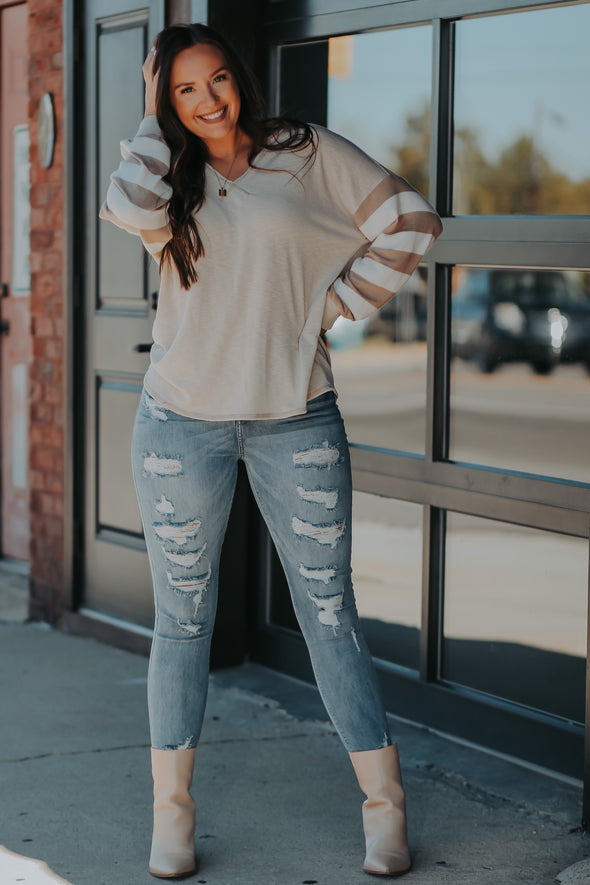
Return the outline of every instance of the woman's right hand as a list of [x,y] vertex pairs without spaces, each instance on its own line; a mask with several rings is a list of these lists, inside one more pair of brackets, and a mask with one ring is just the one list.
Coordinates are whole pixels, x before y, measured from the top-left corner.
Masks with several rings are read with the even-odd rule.
[[142,71],[145,83],[145,116],[156,114],[156,94],[158,74],[153,71],[155,59],[156,51],[153,46],[146,58],[142,67]]

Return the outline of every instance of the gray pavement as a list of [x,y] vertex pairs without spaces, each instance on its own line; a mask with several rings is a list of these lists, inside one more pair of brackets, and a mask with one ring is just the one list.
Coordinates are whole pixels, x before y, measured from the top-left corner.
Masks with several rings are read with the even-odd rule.
[[[0,603],[0,695],[2,702],[0,747],[0,884],[143,885],[154,881],[147,872],[151,823],[148,725],[145,704],[147,659],[36,624],[18,623]],[[362,873],[361,796],[346,754],[325,715],[315,689],[253,664],[213,674],[193,790],[197,805],[198,873],[188,881],[213,885],[359,885],[377,880]],[[399,742],[407,794],[410,838],[414,869],[402,880],[410,885],[513,885],[527,881],[536,885],[590,883],[590,838],[580,831],[581,785],[562,781],[392,718],[391,726]]]

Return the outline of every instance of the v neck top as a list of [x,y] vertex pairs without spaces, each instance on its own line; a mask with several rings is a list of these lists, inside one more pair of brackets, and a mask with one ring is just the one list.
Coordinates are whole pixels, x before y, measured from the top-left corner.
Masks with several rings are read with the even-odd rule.
[[226,178],[208,162],[206,162],[205,167],[206,173],[212,173],[213,177],[218,183],[220,187],[223,186],[229,189],[228,187],[238,183],[251,171],[252,167],[248,167],[241,175],[234,179]]
[[[204,420],[276,419],[306,412],[306,401],[335,388],[328,353],[320,333],[342,315],[356,320],[369,315],[397,292],[442,228],[435,212],[421,195],[345,139],[321,127],[315,127],[318,140],[316,157],[311,162],[309,150],[262,150],[244,174],[226,184],[227,196],[219,197],[220,180],[207,163],[205,199],[195,216],[205,251],[197,264],[198,282],[183,290],[175,267],[168,261],[162,266],[158,304],[145,387],[158,402],[179,414]],[[135,139],[121,142],[123,160],[112,178],[100,216],[140,237],[157,262],[171,234],[166,207],[173,191],[165,179],[171,156],[154,116],[143,119]]]

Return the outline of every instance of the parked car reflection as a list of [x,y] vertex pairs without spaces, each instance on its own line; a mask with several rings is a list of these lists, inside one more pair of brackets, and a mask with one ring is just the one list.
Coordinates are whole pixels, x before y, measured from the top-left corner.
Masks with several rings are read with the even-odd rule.
[[452,341],[452,355],[476,362],[482,371],[491,373],[500,363],[522,361],[530,364],[536,373],[547,374],[559,362],[582,362],[590,373],[590,298],[567,273],[562,271],[499,269],[481,269],[470,272],[453,296],[451,329]]
[[426,340],[427,292],[426,267],[419,266],[404,285],[400,293],[389,301],[371,318],[367,327],[367,335],[380,335],[392,342]]

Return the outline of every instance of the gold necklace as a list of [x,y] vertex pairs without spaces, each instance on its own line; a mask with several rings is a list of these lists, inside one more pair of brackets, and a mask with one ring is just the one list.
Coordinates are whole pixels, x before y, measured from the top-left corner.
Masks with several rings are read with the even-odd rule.
[[241,140],[241,131],[240,131],[236,148],[236,150],[227,174],[222,183],[221,178],[214,166],[211,163],[211,168],[212,168],[220,185],[218,192],[219,197],[226,197],[228,193],[226,186],[230,178],[232,170],[238,154]]

